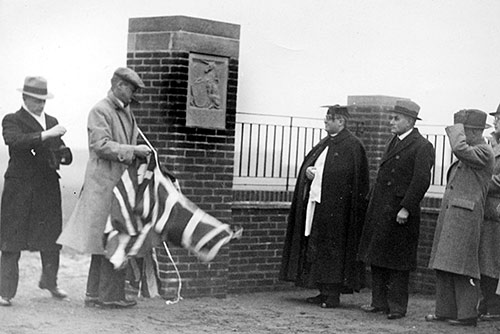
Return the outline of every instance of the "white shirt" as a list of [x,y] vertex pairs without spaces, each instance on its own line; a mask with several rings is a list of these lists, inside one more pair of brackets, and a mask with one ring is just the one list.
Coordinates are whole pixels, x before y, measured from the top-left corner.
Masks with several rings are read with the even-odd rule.
[[404,133],[400,135],[398,135],[398,137],[400,140],[401,141],[405,138],[412,132],[413,128],[411,128],[411,129]]

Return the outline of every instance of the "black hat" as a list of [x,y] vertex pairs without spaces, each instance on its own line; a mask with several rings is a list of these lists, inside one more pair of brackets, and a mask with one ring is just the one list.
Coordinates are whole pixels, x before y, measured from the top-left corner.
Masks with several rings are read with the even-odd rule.
[[332,116],[332,117],[336,115],[341,115],[347,118],[349,118],[350,117],[347,106],[341,106],[337,104],[335,105],[328,105],[322,106],[320,107],[328,108],[327,113],[327,114]]
[[500,115],[500,104],[497,108],[496,112],[489,113],[489,115],[494,116]]

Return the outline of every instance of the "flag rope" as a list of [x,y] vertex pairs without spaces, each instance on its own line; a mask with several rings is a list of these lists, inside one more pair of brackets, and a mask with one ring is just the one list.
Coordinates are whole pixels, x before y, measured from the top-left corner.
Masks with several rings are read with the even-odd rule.
[[[174,261],[167,245],[165,241],[163,241],[163,244],[166,252],[175,270],[178,280],[177,297],[173,300],[167,300],[165,303],[168,305],[174,304],[179,302],[179,301],[183,299],[181,295],[180,295],[182,287],[182,280],[180,274],[176,265]],[[159,168],[159,163],[158,154],[156,150],[149,141],[144,134],[140,128],[138,126],[138,131],[142,138],[153,152],[155,159],[157,168]]]

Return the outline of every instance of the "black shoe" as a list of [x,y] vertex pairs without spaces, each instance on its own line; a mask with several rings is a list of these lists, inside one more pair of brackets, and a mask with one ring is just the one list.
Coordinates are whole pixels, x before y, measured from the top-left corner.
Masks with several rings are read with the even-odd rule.
[[475,316],[474,318],[460,319],[454,320],[456,319],[450,319],[446,322],[449,322],[447,323],[453,326],[467,326],[476,327],[477,325],[477,319]]
[[134,306],[138,303],[134,300],[130,300],[127,299],[123,300],[106,302],[100,302],[100,307],[109,309],[118,308],[129,308]]
[[48,290],[52,295],[52,297],[59,299],[63,299],[67,297],[67,293],[63,290],[57,287],[58,286],[51,288],[47,287],[47,286],[40,282],[39,284],[39,288],[41,289]]
[[425,320],[429,322],[438,321],[446,321],[450,319],[446,317],[441,317],[434,314],[429,314],[425,316]]
[[398,312],[392,312],[394,313],[390,313],[387,315],[387,319],[391,320],[400,319],[406,316],[405,315],[405,314]]
[[0,297],[0,306],[12,306],[12,304],[10,300],[10,299],[2,297]]
[[93,308],[94,307],[99,307],[101,303],[97,297],[93,297],[87,296],[84,301],[84,306],[87,307]]
[[375,306],[367,305],[362,305],[361,308],[364,312],[371,313],[383,313],[388,314],[389,312],[389,310],[385,308],[373,307]]
[[479,315],[479,320],[482,321],[499,321],[500,319],[500,314],[494,314],[487,313]]
[[310,297],[306,298],[306,302],[312,304],[318,304],[320,305],[325,302],[328,296],[320,294],[314,297]]
[[336,308],[340,305],[340,301],[338,296],[328,296],[324,302],[320,304],[320,307],[323,308]]

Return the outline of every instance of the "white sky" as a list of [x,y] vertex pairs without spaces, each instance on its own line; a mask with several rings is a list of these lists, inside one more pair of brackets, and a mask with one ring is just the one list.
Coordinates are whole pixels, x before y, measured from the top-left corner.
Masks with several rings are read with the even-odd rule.
[[48,78],[49,90],[56,96],[46,104],[46,112],[55,116],[69,129],[64,138],[69,147],[86,147],[86,117],[91,107],[106,94],[113,71],[126,63],[128,18],[182,15],[233,23],[241,25],[240,59],[237,110],[242,112],[323,117],[324,111],[318,107],[325,104],[346,103],[348,95],[387,95],[411,98],[421,106],[420,116],[425,124],[447,124],[451,122],[453,112],[463,108],[477,108],[489,112],[495,110],[500,100],[500,1],[496,0],[343,0],[197,0],[142,0],[0,0],[0,117],[17,110],[21,104],[21,94],[15,90],[22,87],[25,75],[40,75]]

